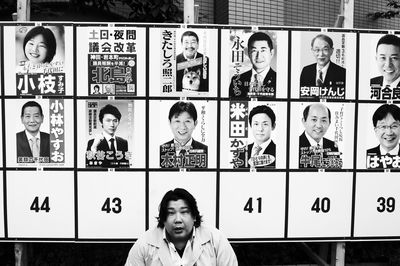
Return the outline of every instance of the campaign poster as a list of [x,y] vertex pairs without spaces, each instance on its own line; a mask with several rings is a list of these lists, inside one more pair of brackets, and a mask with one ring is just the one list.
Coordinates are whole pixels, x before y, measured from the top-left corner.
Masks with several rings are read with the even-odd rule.
[[5,108],[9,113],[14,115],[6,117],[6,131],[7,141],[6,145],[7,153],[7,165],[21,167],[69,167],[73,166],[73,137],[74,133],[73,128],[73,102],[69,99],[52,98],[50,99],[12,99],[6,100]]
[[152,69],[150,83],[150,94],[160,96],[217,96],[217,51],[217,29],[181,28],[159,28],[155,29],[150,29],[150,51],[150,69]]
[[398,103],[394,104],[388,103],[359,103],[358,120],[357,162],[357,169],[400,169],[400,149],[399,145],[400,133],[400,106]]
[[291,104],[290,137],[290,168],[311,169],[353,169],[354,124],[354,103],[324,102],[295,102]]
[[359,100],[400,100],[400,65],[399,61],[400,55],[400,40],[399,35],[389,34],[360,33],[360,45],[359,50],[360,56],[359,58],[361,71],[359,71]]
[[4,65],[11,66],[4,69],[4,89],[5,95],[18,96],[46,95],[53,96],[73,95],[73,67],[74,63],[73,58],[73,27],[71,24],[53,23],[17,23],[3,26],[4,39],[9,41],[3,42],[4,54]]
[[85,156],[85,164],[86,168],[131,168],[133,130],[134,120],[134,104],[133,100],[88,100],[86,103],[86,136],[87,142]]
[[77,27],[77,62],[78,94],[92,96],[131,96],[144,95],[145,69],[145,55],[146,51],[145,40],[145,28],[122,26],[87,26],[81,25]]
[[230,168],[267,169],[286,168],[286,152],[287,110],[287,104],[282,102],[250,101],[233,100],[221,103],[221,124],[228,126],[221,127],[221,162],[221,168]]
[[306,100],[311,99],[332,99],[339,100],[355,98],[356,49],[356,33],[334,32],[292,31],[292,54],[291,71],[292,75],[291,82],[291,94],[293,98],[298,98]]
[[16,66],[16,91],[18,96],[23,95],[65,95],[65,88],[66,84],[65,75],[65,30],[63,25],[56,25],[54,26],[18,26],[15,28]]
[[287,68],[288,52],[287,54],[288,35],[288,31],[276,31],[264,29],[225,29],[221,31],[221,62],[222,66],[221,71],[221,96],[236,99],[257,98],[270,99],[287,97]]
[[191,101],[160,100],[160,101],[150,101],[150,112],[149,116],[150,126],[149,134],[150,140],[149,146],[150,150],[150,167],[155,168],[173,168],[177,169],[210,168],[214,168],[216,164],[215,160],[216,148],[216,123],[217,103],[213,101]]

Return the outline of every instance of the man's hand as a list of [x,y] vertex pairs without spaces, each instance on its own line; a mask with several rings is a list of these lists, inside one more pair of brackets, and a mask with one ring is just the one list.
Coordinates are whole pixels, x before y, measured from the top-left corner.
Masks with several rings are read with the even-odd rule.
[[97,150],[97,147],[100,143],[103,138],[104,138],[102,134],[96,134],[94,138],[94,141],[91,147],[91,151],[94,152],[98,151]]

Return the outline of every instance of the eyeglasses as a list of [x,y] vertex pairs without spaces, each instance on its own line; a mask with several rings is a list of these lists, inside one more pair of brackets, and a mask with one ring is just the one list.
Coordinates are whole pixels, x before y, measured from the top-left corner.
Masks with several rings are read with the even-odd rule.
[[320,49],[312,49],[312,51],[316,54],[320,53],[321,52],[324,54],[328,54],[331,49],[332,48],[324,48]]
[[387,125],[382,125],[376,126],[376,128],[383,131],[388,129],[395,130],[399,129],[400,128],[400,124],[393,124],[389,126]]

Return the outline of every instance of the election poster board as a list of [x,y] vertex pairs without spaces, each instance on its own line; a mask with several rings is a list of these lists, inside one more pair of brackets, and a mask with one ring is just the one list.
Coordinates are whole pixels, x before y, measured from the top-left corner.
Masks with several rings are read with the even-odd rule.
[[[220,228],[231,240],[239,242],[309,241],[334,240],[353,241],[373,239],[400,239],[399,231],[394,225],[398,224],[398,188],[400,122],[396,80],[386,85],[384,80],[399,74],[396,55],[379,57],[375,46],[381,38],[398,38],[393,32],[353,30],[288,28],[210,25],[177,25],[54,23],[9,23],[2,25],[2,56],[0,63],[3,74],[0,108],[1,118],[0,166],[4,174],[0,184],[0,240],[66,241],[123,242],[136,240],[146,230],[156,225],[159,203],[166,192],[177,187],[188,189],[196,198],[205,223]],[[328,59],[339,68],[328,86],[301,85],[302,73],[317,61]],[[310,46],[314,42],[331,39],[334,47]],[[329,80],[329,73],[322,71],[321,82]],[[315,85],[319,76],[316,71],[310,78]],[[376,86],[378,81],[381,75],[383,85]]]
[[150,28],[150,39],[152,40],[149,45],[150,53],[150,92],[150,96],[174,96],[187,97],[200,96],[217,97],[217,70],[218,52],[217,29],[195,28],[191,29],[183,28]]
[[[260,28],[256,30],[250,29],[225,29],[221,30],[221,48],[223,52],[221,55],[221,96],[233,98],[261,98],[268,99],[283,98],[287,97],[287,68],[288,52],[288,31],[277,31]],[[256,70],[261,73],[256,82],[254,76]],[[249,43],[252,45],[249,52]]]
[[85,25],[83,24],[77,27],[77,75],[78,95],[99,96],[145,96],[145,64],[146,47],[145,28],[139,27],[132,27],[113,25]]
[[[355,99],[355,90],[356,56],[356,33],[334,32],[292,31],[292,48],[291,69],[292,73],[291,86],[291,97],[305,100],[316,99]],[[321,83],[318,84],[317,70],[322,69],[322,73]],[[321,66],[328,63],[330,63],[323,68]]]
[[4,43],[4,50],[7,51],[4,55],[4,63],[10,67],[4,68],[4,73],[5,95],[12,95],[25,96],[32,95],[45,95],[54,96],[73,95],[73,69],[74,65],[73,56],[73,38],[73,25],[52,23],[53,24],[35,24],[29,23],[4,27],[4,36],[8,41]]

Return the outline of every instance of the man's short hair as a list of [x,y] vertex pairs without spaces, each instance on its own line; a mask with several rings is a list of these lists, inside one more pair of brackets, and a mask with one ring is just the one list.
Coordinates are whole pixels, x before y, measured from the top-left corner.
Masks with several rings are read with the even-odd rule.
[[253,116],[259,113],[265,113],[271,120],[272,126],[275,124],[276,118],[275,114],[272,109],[268,106],[264,105],[260,105],[255,107],[250,111],[249,115],[249,119],[250,125],[251,127],[252,121]]
[[114,116],[120,121],[122,115],[121,114],[119,110],[114,106],[110,104],[107,104],[100,110],[99,115],[100,123],[102,123],[104,115],[107,114],[112,114]]
[[389,114],[391,114],[396,121],[400,121],[400,107],[394,104],[383,104],[375,111],[372,118],[374,128],[375,127],[376,127],[378,121],[382,120]]
[[[313,104],[309,105],[303,110],[303,117],[304,121],[306,121],[308,116],[309,111],[311,106],[315,105]],[[326,106],[324,104],[324,106],[328,111],[328,115],[329,123],[331,123],[331,114],[330,109]]]
[[183,33],[181,37],[181,43],[183,42],[183,38],[186,36],[191,36],[195,37],[195,38],[198,44],[199,40],[198,36],[195,32],[191,31],[187,31]]
[[333,40],[328,36],[324,34],[319,34],[313,38],[311,42],[311,47],[313,47],[313,45],[316,39],[321,39],[329,44],[330,48],[333,48]]
[[387,34],[383,36],[382,36],[379,40],[376,47],[376,52],[377,50],[379,45],[382,44],[393,45],[399,48],[400,50],[400,38],[395,35],[391,34]]
[[159,214],[157,218],[158,222],[157,228],[164,228],[164,222],[166,221],[168,214],[168,205],[170,201],[183,200],[187,204],[191,214],[195,218],[194,226],[199,227],[201,223],[201,216],[198,209],[196,199],[186,190],[182,188],[175,188],[174,190],[170,190],[163,197],[159,206]]
[[42,108],[39,103],[38,103],[34,101],[30,101],[26,102],[22,107],[21,112],[21,117],[23,117],[25,108],[28,107],[38,107],[39,111],[41,116],[43,117],[43,113]]
[[247,46],[249,50],[250,50],[252,46],[255,41],[267,41],[268,45],[271,51],[273,48],[273,43],[270,37],[270,36],[263,32],[257,32],[253,34],[252,34],[248,40],[248,44]]
[[189,102],[177,101],[170,109],[168,118],[170,122],[172,118],[176,116],[179,116],[181,113],[186,112],[192,117],[194,121],[197,121],[197,112],[195,107],[193,103]]
[[44,61],[45,62],[51,62],[56,52],[56,40],[54,35],[52,31],[49,29],[42,26],[37,26],[33,28],[26,34],[26,35],[23,42],[23,48],[25,56],[26,56],[25,51],[25,47],[28,41],[38,35],[42,35],[44,39],[47,46],[47,50],[46,57]]

